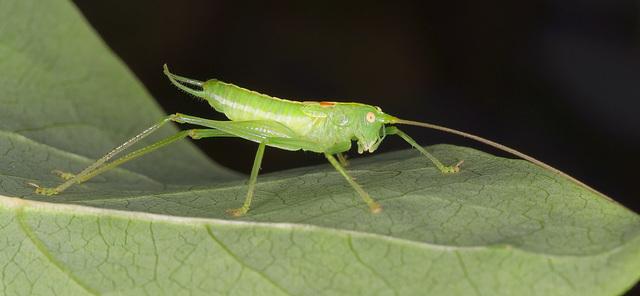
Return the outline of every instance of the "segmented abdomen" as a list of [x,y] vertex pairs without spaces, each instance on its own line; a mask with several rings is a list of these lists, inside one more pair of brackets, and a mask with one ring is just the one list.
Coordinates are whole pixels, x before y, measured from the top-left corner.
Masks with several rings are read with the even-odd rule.
[[211,84],[206,89],[210,104],[218,111],[224,113],[230,120],[260,120],[264,119],[280,121],[280,117],[299,116],[299,104],[301,103],[272,97],[242,88],[235,85],[218,81],[208,81],[207,84]]

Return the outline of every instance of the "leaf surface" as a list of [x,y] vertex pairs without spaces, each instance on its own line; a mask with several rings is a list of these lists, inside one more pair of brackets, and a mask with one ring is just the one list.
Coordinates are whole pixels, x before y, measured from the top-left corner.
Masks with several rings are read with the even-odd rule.
[[[330,165],[301,168],[259,176],[251,211],[240,219],[228,216],[224,210],[241,206],[247,190],[245,177],[214,164],[187,141],[168,146],[52,197],[36,195],[26,182],[55,187],[62,181],[50,173],[51,169],[76,172],[165,116],[132,74],[104,45],[68,1],[0,1],[0,106],[0,266],[2,270],[0,289],[6,294],[171,294],[189,291],[193,294],[339,295],[551,295],[609,295],[622,293],[640,278],[640,216],[527,161],[500,158],[467,148],[445,145],[427,147],[444,163],[466,162],[460,174],[442,174],[415,150],[373,155],[353,161],[349,170],[384,210],[374,215],[358,195]],[[176,133],[175,127],[165,127],[145,143],[150,143]]]

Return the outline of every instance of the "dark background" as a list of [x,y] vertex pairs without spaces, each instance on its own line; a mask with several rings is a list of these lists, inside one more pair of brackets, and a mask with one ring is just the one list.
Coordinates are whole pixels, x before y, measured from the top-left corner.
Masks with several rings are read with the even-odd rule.
[[[356,101],[382,107],[385,112],[403,118],[433,123],[480,135],[524,152],[566,172],[639,213],[640,165],[640,6],[636,1],[440,1],[420,3],[388,4],[377,1],[362,2],[324,1],[311,4],[306,2],[184,1],[77,1],[78,7],[110,47],[121,57],[168,113],[178,112],[216,119],[225,119],[204,103],[174,88],[161,71],[165,62],[175,74],[202,80],[215,78],[277,97],[298,100]],[[237,138],[196,141],[216,162],[246,173],[250,171],[257,145]],[[314,153],[290,152],[267,148],[262,172],[326,162],[323,156]],[[423,145],[446,143],[475,147],[494,154],[505,155],[494,149],[459,137],[417,127],[403,127],[405,131]],[[387,136],[379,151],[386,151],[410,148],[400,139]]]

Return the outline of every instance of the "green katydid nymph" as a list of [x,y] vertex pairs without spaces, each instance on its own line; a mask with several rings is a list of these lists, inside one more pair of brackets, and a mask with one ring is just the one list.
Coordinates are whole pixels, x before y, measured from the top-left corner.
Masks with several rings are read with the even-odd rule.
[[[27,184],[35,188],[37,194],[52,195],[58,194],[74,184],[83,182],[113,167],[186,137],[197,139],[213,137],[239,137],[259,144],[250,176],[248,192],[244,203],[240,208],[227,211],[237,217],[244,214],[249,210],[265,148],[267,146],[293,151],[300,149],[324,154],[328,160],[357,192],[374,213],[381,211],[381,206],[372,199],[369,195],[347,172],[344,167],[345,163],[342,153],[350,150],[353,140],[357,145],[359,153],[375,151],[386,135],[398,135],[428,158],[442,173],[454,173],[459,171],[459,165],[464,161],[452,166],[445,166],[406,134],[392,125],[401,124],[420,126],[445,131],[474,139],[514,154],[558,173],[565,175],[551,167],[517,151],[483,138],[448,128],[425,123],[400,119],[385,113],[378,107],[357,103],[317,102],[299,102],[275,98],[213,79],[205,82],[183,77],[170,73],[165,63],[164,72],[172,83],[185,92],[204,99],[217,111],[225,114],[231,121],[216,121],[177,113],[164,118],[128,141],[117,147],[76,175],[53,170],[67,181],[55,188],[45,188],[31,182]],[[186,123],[204,127],[180,132],[170,137],[132,152],[115,160],[107,162],[112,158],[169,122]]]

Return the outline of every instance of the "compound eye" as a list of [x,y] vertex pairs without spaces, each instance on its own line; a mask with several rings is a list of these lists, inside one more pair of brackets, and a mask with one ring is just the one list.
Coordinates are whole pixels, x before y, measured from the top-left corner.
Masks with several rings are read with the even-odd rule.
[[375,122],[376,118],[375,114],[372,112],[368,112],[365,117],[367,121],[367,122],[371,123]]

